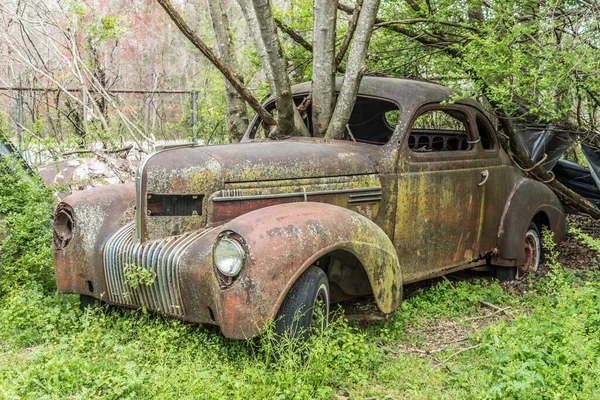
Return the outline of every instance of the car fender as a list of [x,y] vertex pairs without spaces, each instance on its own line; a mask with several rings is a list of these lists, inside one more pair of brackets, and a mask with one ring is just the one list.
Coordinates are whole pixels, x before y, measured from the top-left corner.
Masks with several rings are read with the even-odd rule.
[[245,242],[248,254],[244,267],[237,280],[228,288],[221,291],[221,329],[226,336],[239,338],[252,336],[259,332],[264,323],[274,318],[290,288],[302,273],[320,258],[336,250],[346,251],[354,255],[362,264],[369,279],[378,306],[385,313],[390,313],[400,306],[402,294],[402,282],[400,266],[394,246],[382,229],[369,219],[354,212],[331,204],[305,202],[271,206],[248,213],[224,225],[222,231],[232,231],[241,236]]
[[67,197],[58,205],[57,209],[68,208],[73,212],[74,220],[72,238],[65,248],[59,249],[54,244],[54,270],[58,289],[62,293],[76,293],[92,295],[98,297],[107,291],[104,269],[97,266],[103,266],[103,248],[107,240],[126,223],[134,219],[135,211],[135,190],[132,183],[98,187],[76,192]]
[[565,213],[562,205],[556,195],[544,184],[538,181],[527,178],[523,178],[516,183],[508,197],[501,219],[498,235],[497,248],[495,259],[501,265],[519,265],[524,262],[523,244],[529,225],[541,211],[545,214],[549,228],[554,234],[554,239],[557,243],[563,240],[565,233]]

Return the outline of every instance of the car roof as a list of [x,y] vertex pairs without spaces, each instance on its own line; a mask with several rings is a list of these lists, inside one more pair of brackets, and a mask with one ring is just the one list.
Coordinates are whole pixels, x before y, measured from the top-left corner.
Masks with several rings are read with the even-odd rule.
[[[445,86],[434,83],[412,79],[388,77],[370,76],[364,76],[361,82],[359,90],[359,95],[370,96],[385,98],[395,101],[405,109],[414,109],[424,104],[431,103],[436,103],[452,100],[452,95],[457,95],[459,92]],[[309,93],[311,86],[311,82],[305,82],[292,87],[293,94]],[[467,98],[467,99],[456,100],[455,103],[466,104],[473,106],[485,113],[483,107],[476,101]],[[336,90],[339,91],[343,82],[343,78],[339,77],[336,80]]]

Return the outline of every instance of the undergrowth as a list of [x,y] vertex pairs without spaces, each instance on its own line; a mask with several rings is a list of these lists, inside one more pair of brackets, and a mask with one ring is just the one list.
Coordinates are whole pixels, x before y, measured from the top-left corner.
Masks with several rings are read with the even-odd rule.
[[[105,308],[79,311],[77,296],[57,294],[52,274],[50,212],[54,200],[35,178],[26,178],[17,165],[3,163],[0,178],[0,213],[4,215],[6,236],[0,251],[0,398],[105,398],[109,399],[134,398],[273,398],[288,399],[370,398],[599,398],[600,382],[600,274],[595,270],[582,277],[558,264],[556,248],[548,231],[543,233],[548,275],[528,282],[524,294],[516,295],[495,280],[485,279],[472,282],[441,281],[412,295],[387,321],[364,328],[350,327],[339,310],[329,329],[306,344],[284,342],[274,350],[271,329],[258,339],[243,341],[228,340],[214,330],[139,310],[127,311]],[[426,335],[437,329],[455,329],[456,342],[428,355],[426,346],[441,346]],[[513,320],[501,313],[502,318],[488,319],[483,302],[510,309]],[[569,229],[571,234],[599,253],[600,242]],[[277,349],[282,355],[276,363],[272,355]],[[300,352],[290,350],[304,345]]]

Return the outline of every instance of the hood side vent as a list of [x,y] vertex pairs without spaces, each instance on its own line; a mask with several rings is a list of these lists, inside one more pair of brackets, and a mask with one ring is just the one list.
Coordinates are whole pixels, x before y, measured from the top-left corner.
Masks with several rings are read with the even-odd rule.
[[202,208],[204,195],[171,195],[149,194],[147,196],[147,216],[185,216],[202,215]]

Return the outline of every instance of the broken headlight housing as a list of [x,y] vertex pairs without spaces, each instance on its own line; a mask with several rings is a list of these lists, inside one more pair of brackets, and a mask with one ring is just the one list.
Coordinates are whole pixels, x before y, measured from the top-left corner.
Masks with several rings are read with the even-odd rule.
[[56,209],[54,220],[53,239],[56,250],[60,250],[66,247],[72,238],[74,226],[74,215],[72,207],[65,203],[60,203]]

